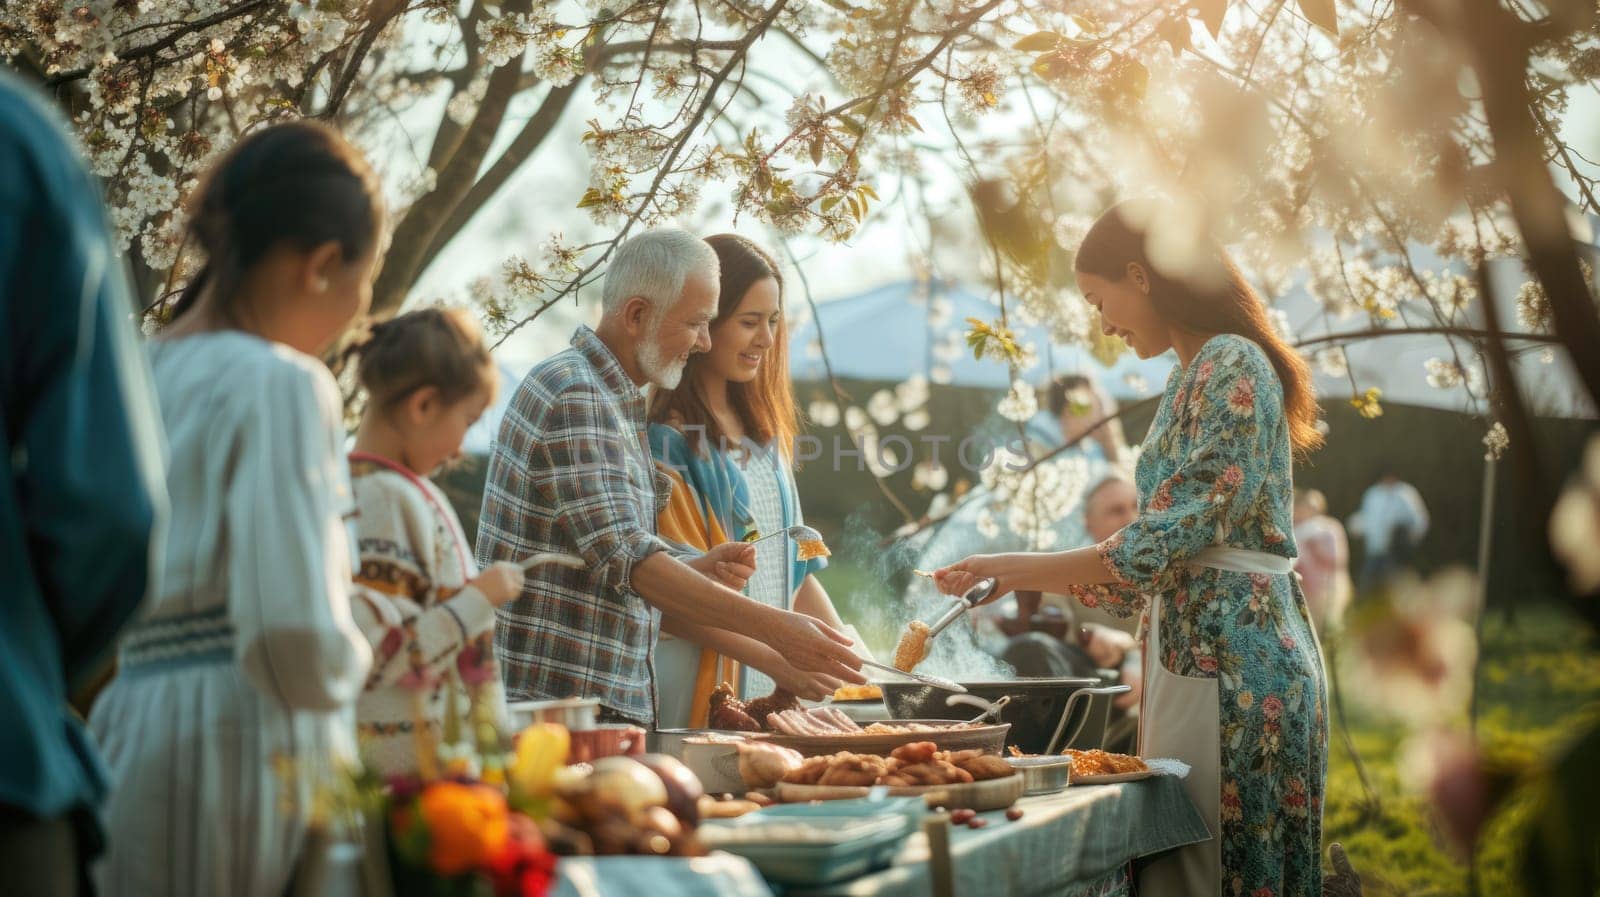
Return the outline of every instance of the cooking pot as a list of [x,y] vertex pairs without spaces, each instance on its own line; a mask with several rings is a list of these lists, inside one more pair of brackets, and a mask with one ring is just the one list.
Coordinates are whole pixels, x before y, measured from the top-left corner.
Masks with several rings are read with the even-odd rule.
[[[1100,680],[1091,678],[1021,678],[1005,681],[962,682],[969,694],[992,704],[1010,698],[998,711],[999,721],[1012,724],[1006,743],[1028,754],[1055,753],[1067,747],[1100,748],[1111,708],[1110,696],[1130,690],[1126,685],[1101,686]],[[888,712],[895,719],[971,719],[975,713],[967,703],[946,704],[950,692],[914,682],[876,682],[881,687]]]

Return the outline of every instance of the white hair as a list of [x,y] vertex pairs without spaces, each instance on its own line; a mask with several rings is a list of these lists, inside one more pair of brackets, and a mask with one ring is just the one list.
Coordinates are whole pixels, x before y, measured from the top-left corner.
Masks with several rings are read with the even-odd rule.
[[603,313],[607,316],[618,311],[628,299],[638,295],[650,302],[658,315],[681,297],[686,281],[692,274],[700,273],[716,283],[720,275],[719,259],[709,244],[688,231],[673,226],[647,230],[629,239],[618,247],[605,277],[602,294]]

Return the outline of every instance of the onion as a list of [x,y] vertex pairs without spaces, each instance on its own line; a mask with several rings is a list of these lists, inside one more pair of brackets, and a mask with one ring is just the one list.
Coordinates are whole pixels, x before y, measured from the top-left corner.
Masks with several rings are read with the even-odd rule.
[[645,754],[636,758],[637,762],[651,769],[661,781],[667,792],[666,807],[687,828],[694,828],[699,822],[699,798],[705,793],[702,784],[698,778],[684,763],[673,757],[661,754]]
[[662,781],[651,769],[631,758],[619,756],[596,759],[591,780],[594,789],[632,812],[636,812],[648,807],[665,805],[668,797],[666,788]]

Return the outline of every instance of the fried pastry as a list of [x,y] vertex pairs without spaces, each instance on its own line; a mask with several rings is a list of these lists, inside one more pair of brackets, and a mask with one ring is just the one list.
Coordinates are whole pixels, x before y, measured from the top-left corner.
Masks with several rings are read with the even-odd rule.
[[920,621],[912,620],[902,634],[895,649],[893,660],[894,667],[903,672],[911,672],[928,654],[927,644],[931,635],[928,625]]

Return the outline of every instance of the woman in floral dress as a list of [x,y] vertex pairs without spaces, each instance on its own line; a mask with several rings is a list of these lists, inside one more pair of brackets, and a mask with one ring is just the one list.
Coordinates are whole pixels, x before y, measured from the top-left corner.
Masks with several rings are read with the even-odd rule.
[[1179,357],[1137,463],[1140,518],[1097,546],[1049,554],[972,556],[937,573],[941,589],[959,594],[984,576],[997,579],[996,596],[1017,589],[1066,591],[1086,605],[1122,615],[1147,613],[1145,690],[1141,707],[1141,755],[1180,758],[1193,767],[1184,786],[1211,830],[1212,839],[1162,857],[1139,872],[1139,894],[1280,896],[1321,894],[1320,835],[1326,764],[1326,696],[1322,662],[1302,591],[1292,573],[1292,457],[1317,447],[1316,406],[1306,365],[1274,331],[1259,300],[1218,247],[1211,246],[1198,270],[1167,272],[1149,261],[1146,227],[1162,210],[1154,200],[1113,206],[1091,228],[1076,258],[1077,278],[1085,298],[1101,312],[1104,332],[1120,336],[1143,358],[1173,349]]

